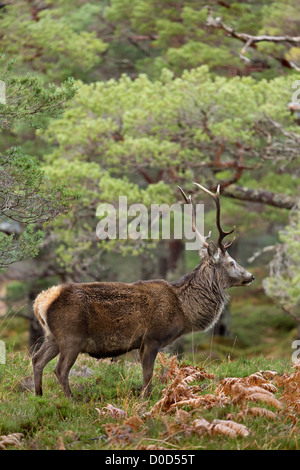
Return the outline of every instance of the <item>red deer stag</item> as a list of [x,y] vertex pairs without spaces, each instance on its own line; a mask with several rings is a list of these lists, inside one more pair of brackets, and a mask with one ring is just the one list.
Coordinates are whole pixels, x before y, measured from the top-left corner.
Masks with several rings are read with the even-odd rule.
[[154,364],[158,351],[171,343],[180,336],[197,330],[205,331],[215,325],[229,297],[225,292],[228,287],[249,285],[254,279],[253,275],[234,261],[227,252],[228,243],[223,243],[223,238],[234,231],[226,232],[221,228],[220,213],[219,186],[215,194],[195,183],[213,198],[216,206],[216,224],[219,232],[218,245],[210,242],[196,229],[194,208],[191,199],[179,188],[186,202],[192,206],[192,228],[201,243],[201,262],[193,271],[175,283],[161,280],[138,281],[130,284],[117,282],[72,283],[52,287],[40,293],[34,302],[34,312],[43,327],[45,338],[44,342],[32,359],[36,395],[42,395],[42,375],[45,365],[60,353],[55,373],[67,397],[72,395],[68,379],[69,372],[79,353],[88,353],[91,357],[100,358],[117,356],[138,348],[143,371],[143,394],[150,394]]

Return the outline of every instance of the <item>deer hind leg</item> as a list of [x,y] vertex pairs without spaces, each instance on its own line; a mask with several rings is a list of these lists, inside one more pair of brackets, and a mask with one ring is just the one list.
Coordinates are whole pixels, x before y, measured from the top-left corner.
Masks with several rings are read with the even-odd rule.
[[71,368],[75,362],[79,353],[79,351],[71,347],[69,348],[61,348],[60,354],[58,362],[54,372],[60,384],[62,385],[64,393],[67,397],[72,397],[72,394],[69,383],[69,373]]
[[143,381],[142,394],[145,396],[151,396],[152,387],[151,383],[152,379],[155,360],[158,352],[158,347],[151,345],[144,345],[140,348],[139,352],[142,365],[143,373]]
[[32,358],[32,362],[34,378],[35,394],[42,396],[42,380],[43,370],[47,363],[59,354],[59,347],[54,337],[46,337],[44,342],[39,350],[36,352]]

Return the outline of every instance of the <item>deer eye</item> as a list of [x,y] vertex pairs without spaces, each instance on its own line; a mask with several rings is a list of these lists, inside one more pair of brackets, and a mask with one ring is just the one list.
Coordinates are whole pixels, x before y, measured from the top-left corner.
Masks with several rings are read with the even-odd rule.
[[231,261],[230,264],[232,266],[236,265],[235,264],[234,261]]

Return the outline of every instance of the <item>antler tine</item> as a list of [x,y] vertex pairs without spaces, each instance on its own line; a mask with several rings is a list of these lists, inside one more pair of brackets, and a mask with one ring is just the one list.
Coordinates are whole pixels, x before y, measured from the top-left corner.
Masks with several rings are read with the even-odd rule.
[[191,197],[191,195],[188,197],[180,186],[178,186],[179,190],[181,191],[182,195],[186,202],[186,203],[191,205],[192,209],[192,229],[193,231],[199,239],[203,247],[207,248],[208,246],[206,239],[210,237],[211,232],[208,233],[210,234],[206,237],[201,234],[198,230],[195,223],[195,212]]
[[196,185],[201,189],[208,194],[214,199],[216,207],[216,223],[219,233],[218,244],[222,252],[225,253],[226,249],[230,246],[231,246],[235,239],[235,237],[230,243],[228,242],[224,245],[222,241],[228,235],[229,235],[234,232],[235,228],[235,225],[232,230],[228,231],[224,231],[221,226],[220,217],[220,210],[221,212],[220,203],[220,185],[217,186],[217,189],[215,194],[210,191],[201,185],[197,183],[193,183]]
[[[224,244],[226,250],[233,244],[236,238],[237,237],[234,237],[231,242],[226,242],[225,245]],[[235,225],[234,228],[231,232],[232,233],[235,229]]]

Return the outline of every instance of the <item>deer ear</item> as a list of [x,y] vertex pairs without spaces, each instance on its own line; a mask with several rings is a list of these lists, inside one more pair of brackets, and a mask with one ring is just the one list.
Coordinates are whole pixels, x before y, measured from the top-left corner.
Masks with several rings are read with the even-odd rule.
[[209,256],[215,258],[213,259],[218,260],[219,256],[219,252],[218,248],[215,244],[214,242],[209,242],[207,250]]

